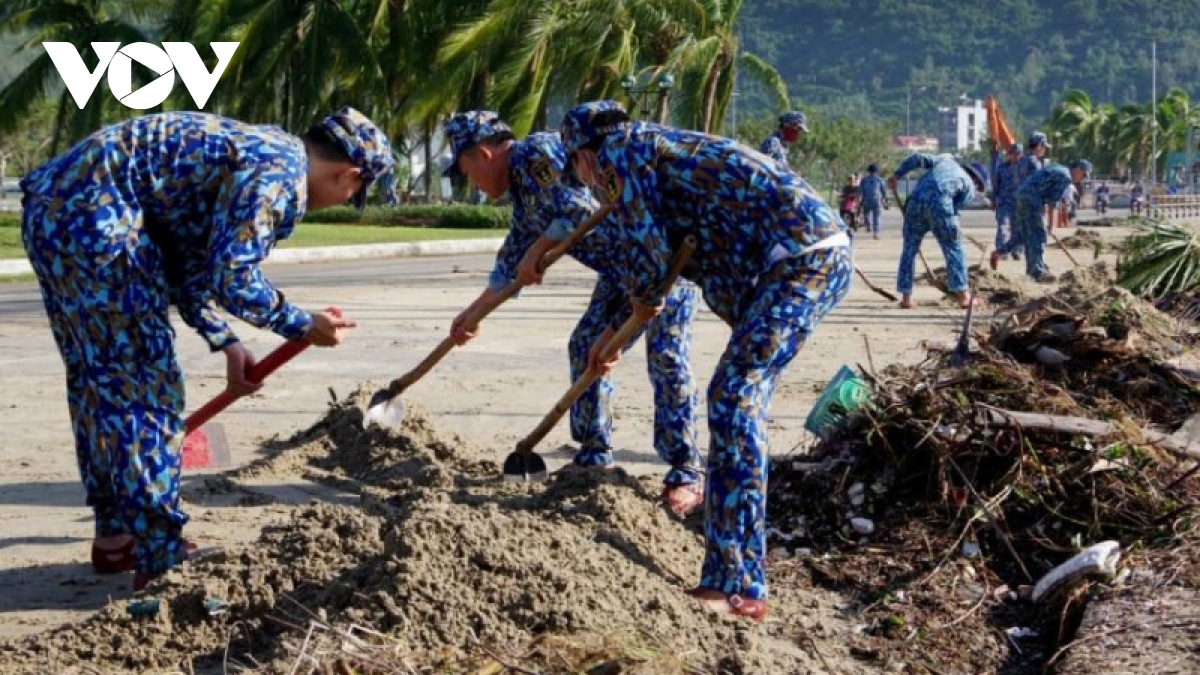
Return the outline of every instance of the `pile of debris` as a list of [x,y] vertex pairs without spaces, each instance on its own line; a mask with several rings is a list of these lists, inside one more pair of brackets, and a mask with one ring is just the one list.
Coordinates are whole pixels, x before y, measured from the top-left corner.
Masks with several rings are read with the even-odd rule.
[[[1107,273],[1102,269],[1080,272],[1058,293],[1027,304],[977,339],[967,366],[951,368],[948,347],[933,347],[925,363],[864,374],[873,387],[873,400],[806,457],[778,461],[772,469],[772,547],[802,554],[800,569],[813,583],[861,592],[864,627],[859,651],[908,655],[932,672],[992,671],[1001,661],[1020,670],[1044,666],[1078,626],[1088,595],[1078,587],[1078,569],[1115,575],[1121,551],[1145,547],[1147,560],[1156,560],[1200,537],[1195,511],[1200,501],[1200,440],[1179,429],[1200,409],[1200,384],[1168,360],[1181,351],[1177,322],[1121,289],[1095,287]],[[1197,598],[1200,569],[1173,579]]]
[[[977,297],[981,298],[990,305],[997,308],[1011,308],[1019,305],[1027,299],[1019,283],[998,272],[993,271],[979,264],[975,264],[968,267],[969,286],[975,293]],[[917,282],[928,284],[948,295],[948,273],[945,267],[938,267],[922,275]]]

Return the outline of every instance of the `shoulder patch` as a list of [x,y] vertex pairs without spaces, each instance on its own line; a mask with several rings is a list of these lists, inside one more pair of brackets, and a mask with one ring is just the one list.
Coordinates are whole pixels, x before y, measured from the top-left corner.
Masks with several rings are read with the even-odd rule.
[[608,167],[605,171],[603,177],[603,183],[608,197],[609,203],[616,203],[621,195],[622,190],[621,181],[613,167]]
[[555,172],[552,167],[549,160],[545,158],[538,158],[531,163],[530,170],[531,174],[539,186],[544,189],[550,187],[555,180]]

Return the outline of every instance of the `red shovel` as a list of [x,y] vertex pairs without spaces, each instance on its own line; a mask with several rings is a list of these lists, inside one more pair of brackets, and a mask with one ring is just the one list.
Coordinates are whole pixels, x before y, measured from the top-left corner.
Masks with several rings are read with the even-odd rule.
[[[228,445],[222,427],[216,424],[204,424],[240,398],[226,390],[189,416],[185,423],[185,436],[182,453],[182,465],[183,469],[202,468],[213,468],[229,466],[232,462]],[[254,383],[260,383],[282,366],[309,347],[310,343],[304,339],[295,339],[282,344],[248,370],[247,379]],[[334,307],[326,311],[337,318],[341,313]]]

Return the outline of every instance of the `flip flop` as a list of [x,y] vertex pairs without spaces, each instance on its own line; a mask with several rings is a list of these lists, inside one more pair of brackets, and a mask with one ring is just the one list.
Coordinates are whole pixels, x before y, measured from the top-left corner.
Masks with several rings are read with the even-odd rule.
[[708,609],[716,613],[725,614],[748,619],[755,622],[760,622],[765,618],[767,610],[767,601],[744,598],[738,595],[726,595],[713,589],[698,587],[685,591],[685,593],[697,600]]
[[670,511],[682,519],[704,504],[704,486],[702,482],[663,487],[661,496]]
[[130,536],[124,545],[114,548],[104,548],[99,546],[94,541],[91,551],[91,561],[94,571],[99,574],[105,575],[122,573],[134,570],[136,565],[136,540]]

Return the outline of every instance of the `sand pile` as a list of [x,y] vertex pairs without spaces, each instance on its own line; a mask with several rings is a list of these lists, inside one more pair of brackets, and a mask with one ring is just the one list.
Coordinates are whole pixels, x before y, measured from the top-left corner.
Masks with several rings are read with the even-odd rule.
[[[328,415],[306,432],[272,444],[275,453],[239,474],[301,473],[361,489],[362,509],[316,503],[294,510],[284,522],[266,528],[256,545],[215,554],[177,569],[150,590],[160,604],[151,616],[131,617],[127,601],[114,603],[89,620],[0,647],[0,671],[48,672],[83,664],[114,672],[172,669],[217,674],[228,664],[263,665],[267,672],[288,672],[305,629],[315,619],[337,626],[355,624],[390,634],[417,663],[439,663],[484,646],[498,650],[515,650],[538,634],[647,635],[666,654],[723,673],[805,673],[805,653],[760,649],[742,624],[707,615],[681,592],[696,581],[703,550],[699,535],[657,504],[655,488],[621,472],[566,470],[546,485],[504,485],[494,465],[462,461],[455,452],[455,439],[440,435],[416,409],[399,432],[361,431],[360,393],[332,405]],[[772,610],[792,618],[804,611],[784,597]]]

